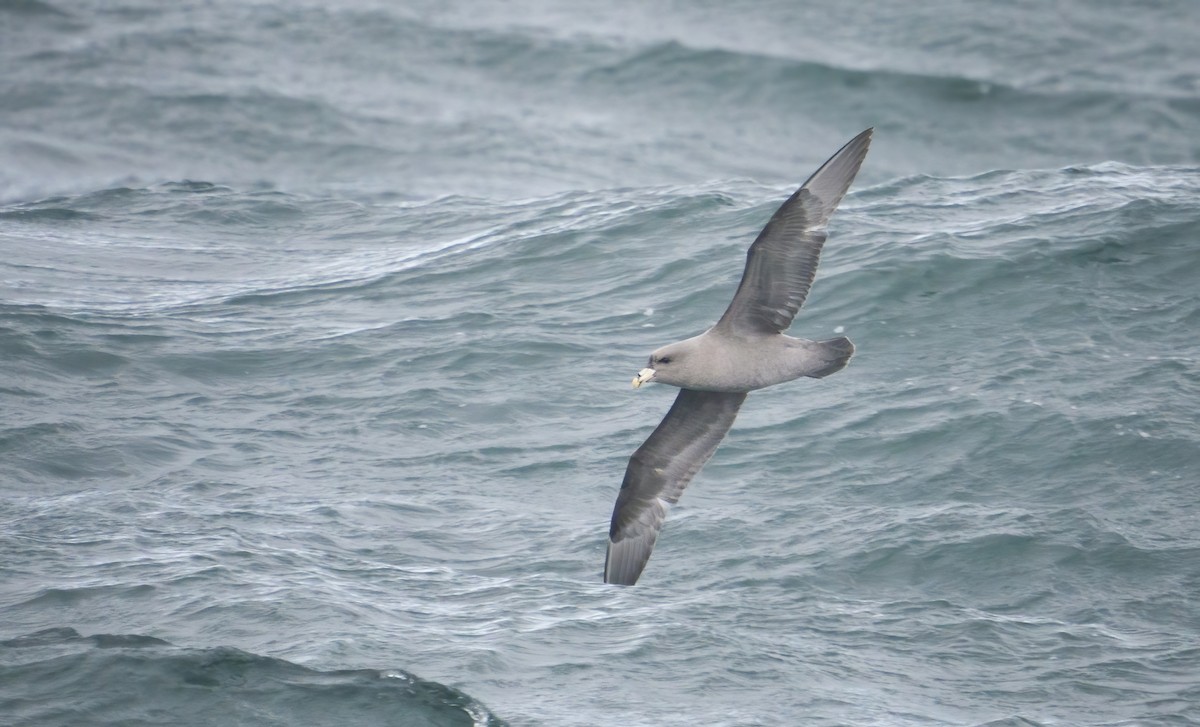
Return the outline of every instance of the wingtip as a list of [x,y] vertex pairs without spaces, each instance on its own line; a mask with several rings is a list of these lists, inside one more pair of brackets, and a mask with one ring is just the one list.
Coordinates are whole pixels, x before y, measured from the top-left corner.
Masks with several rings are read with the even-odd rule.
[[838,205],[856,176],[868,152],[875,127],[870,127],[857,135],[846,143],[817,169],[800,188],[808,190],[822,201],[823,217],[827,219]]
[[633,549],[628,547],[621,547],[622,540],[614,542],[610,539],[607,550],[603,576],[604,583],[613,585],[630,586],[635,585],[648,559],[648,553],[645,560],[633,557]]
[[868,147],[873,138],[875,127],[869,127],[858,134],[848,142],[836,153],[831,158],[839,156],[844,151],[859,146]]

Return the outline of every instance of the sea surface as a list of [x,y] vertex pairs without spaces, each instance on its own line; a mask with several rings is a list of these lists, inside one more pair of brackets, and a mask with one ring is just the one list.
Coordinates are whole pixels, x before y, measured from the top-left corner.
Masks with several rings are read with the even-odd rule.
[[[1200,724],[1200,10],[1193,0],[679,2],[0,0],[0,726],[321,725],[1127,726]],[[752,393],[724,444],[674,509],[638,586],[601,584],[608,520],[627,460],[671,404],[668,386],[629,387],[651,349],[702,332],[722,313],[740,277],[746,248],[778,204],[842,143],[869,126],[876,136],[860,176],[833,220],[817,282],[791,333],[813,339],[849,335],[858,353],[844,372]]]

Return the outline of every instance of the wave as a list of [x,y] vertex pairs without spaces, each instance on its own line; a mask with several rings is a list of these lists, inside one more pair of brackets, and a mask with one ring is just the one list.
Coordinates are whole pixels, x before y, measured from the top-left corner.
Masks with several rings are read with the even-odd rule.
[[59,627],[0,641],[0,710],[12,724],[77,725],[82,720],[91,725],[162,724],[201,725],[389,724],[423,726],[501,727],[506,724],[476,700],[454,688],[420,678],[401,669],[349,669],[324,671],[227,647],[185,649],[153,636],[97,634],[84,637],[72,628]]
[[[14,223],[5,231],[10,245],[17,252],[5,264],[14,270],[9,279],[31,295],[19,295],[31,306],[83,314],[125,316],[185,309],[259,305],[311,296],[361,294],[416,267],[439,275],[438,262],[470,255],[481,264],[518,252],[527,264],[581,250],[577,234],[641,234],[655,218],[681,206],[679,190],[609,190],[596,193],[568,192],[544,197],[498,202],[451,195],[421,202],[365,203],[332,197],[316,198],[270,190],[237,189],[201,181],[182,181],[137,188],[119,187],[0,208],[0,220]],[[74,280],[84,265],[93,285],[81,290]],[[50,243],[61,251],[52,261],[40,253]],[[721,195],[700,193],[700,197],[721,202]],[[203,235],[186,235],[189,229],[204,229]]]
[[1003,104],[1040,99],[1084,105],[1099,103],[1108,98],[1157,99],[1172,101],[1180,111],[1192,108],[1197,99],[1194,95],[1142,88],[1115,89],[1024,86],[992,78],[962,74],[926,73],[885,68],[856,67],[738,49],[696,46],[675,40],[667,40],[640,47],[614,63],[598,67],[584,74],[590,80],[651,89],[671,85],[688,88],[702,85],[725,94],[746,95],[761,84],[761,90],[785,99],[806,88],[825,94],[834,89],[873,89],[889,97],[916,94],[924,98],[950,102],[988,101]]
[[[455,200],[437,200],[427,204],[372,206],[335,197],[311,198],[268,190],[239,190],[204,182],[186,181],[136,188],[118,187],[67,197],[55,197],[0,209],[0,219],[12,223],[4,234],[15,253],[4,264],[12,269],[11,283],[35,292],[31,304],[84,313],[136,315],[198,305],[253,301],[256,297],[312,289],[355,286],[450,251],[486,244],[495,236],[445,221],[458,213]],[[74,279],[84,268],[92,284],[82,290]],[[41,253],[50,244],[59,252],[52,260]],[[186,230],[204,229],[201,235],[189,236]]]
[[67,17],[69,14],[52,4],[38,0],[8,0],[0,4],[0,13],[6,13],[18,17],[41,17],[45,16],[58,18]]
[[[503,201],[448,196],[421,202],[361,202],[191,182],[111,189],[0,208],[13,254],[4,262],[10,287],[5,314],[11,322],[28,313],[31,325],[48,315],[101,325],[134,325],[139,335],[162,336],[154,321],[194,321],[207,332],[267,333],[279,314],[294,310],[314,338],[338,338],[395,326],[424,325],[463,315],[467,305],[486,320],[498,300],[545,324],[570,326],[587,319],[593,332],[690,320],[691,327],[711,324],[735,283],[744,249],[785,192],[740,179],[683,187],[623,188]],[[1180,280],[1195,272],[1191,257],[1160,254],[1189,244],[1199,189],[1195,168],[1106,164],[1061,169],[996,171],[970,177],[913,176],[853,192],[839,212],[814,296],[824,321],[868,320],[920,302],[975,300],[982,294],[1000,294],[1032,276],[1054,287],[1066,273],[1087,277],[1093,264],[1151,266],[1165,280]],[[367,315],[334,322],[318,312],[333,305],[342,317],[348,300],[360,301]],[[368,314],[380,301],[401,303],[385,317]],[[52,241],[60,252],[51,260],[39,251]],[[524,288],[541,290],[525,302],[517,293]],[[85,270],[89,286],[78,283]]]

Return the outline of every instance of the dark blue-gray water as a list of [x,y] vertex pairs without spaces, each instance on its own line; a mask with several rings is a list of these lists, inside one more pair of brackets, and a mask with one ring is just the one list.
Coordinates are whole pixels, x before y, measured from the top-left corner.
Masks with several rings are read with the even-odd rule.
[[[1200,16],[1193,1],[694,3],[189,2],[0,0],[0,725],[1004,725],[1191,725],[1200,723]],[[836,148],[869,125],[877,132],[862,173],[834,220],[814,290],[791,332],[808,337],[851,336],[859,350],[846,371],[752,394],[725,443],[672,512],[642,581],[632,589],[600,584],[608,521],[626,461],[671,403],[667,387],[628,387],[650,350],[701,331],[721,314],[739,278],[746,247],[777,205]]]

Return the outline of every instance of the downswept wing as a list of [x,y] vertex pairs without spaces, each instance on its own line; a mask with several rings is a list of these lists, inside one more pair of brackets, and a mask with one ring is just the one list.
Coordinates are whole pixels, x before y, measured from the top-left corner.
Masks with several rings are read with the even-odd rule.
[[715,327],[734,333],[765,334],[780,333],[787,329],[803,303],[812,284],[826,235],[827,222],[855,178],[869,147],[873,129],[867,129],[845,145],[818,169],[774,214],[749,249],[743,277],[730,305]]
[[682,388],[670,410],[651,435],[631,457],[613,512],[604,575],[605,583],[634,585],[646,565],[666,515],[667,506],[676,502],[686,486],[712,455],[732,425],[747,393],[701,392]]

